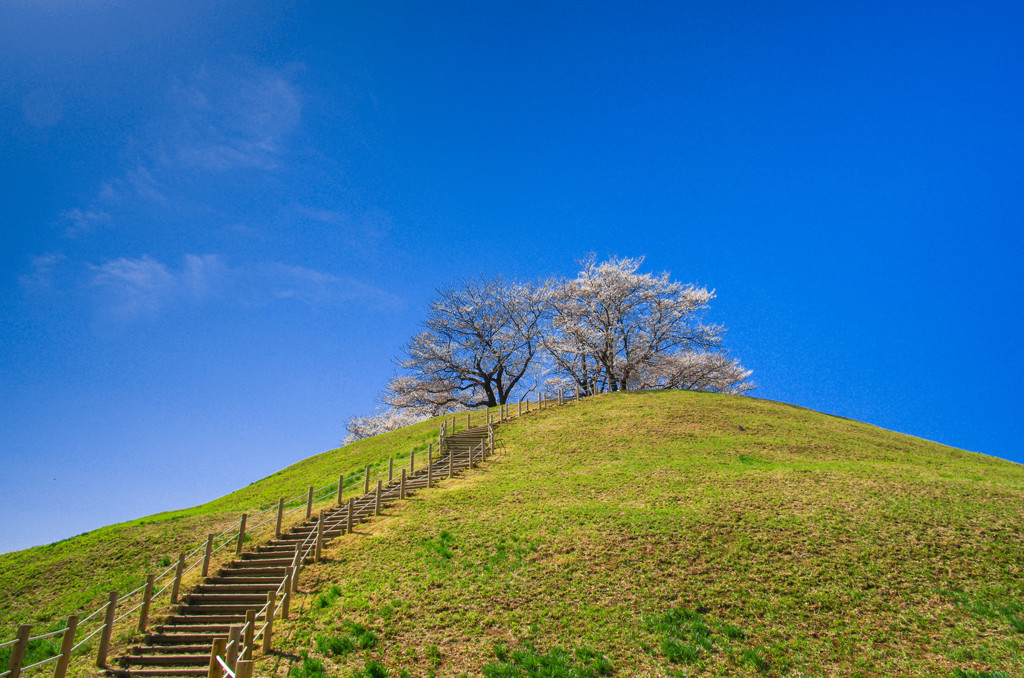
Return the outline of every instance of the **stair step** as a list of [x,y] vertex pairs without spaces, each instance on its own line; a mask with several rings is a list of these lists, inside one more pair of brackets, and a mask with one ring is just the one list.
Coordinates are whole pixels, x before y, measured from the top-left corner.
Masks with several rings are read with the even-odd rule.
[[[215,576],[210,578],[201,586],[232,587],[250,587],[255,586],[266,587],[261,590],[275,590],[282,578],[280,577],[270,577],[256,576],[242,577],[240,576],[228,577]],[[239,590],[241,589],[235,588],[231,590]]]
[[257,568],[274,567],[286,567],[292,565],[292,558],[285,558],[278,557],[274,558],[269,558],[233,561],[227,566],[233,570],[248,570]]
[[231,623],[209,623],[211,624],[179,625],[162,625],[156,628],[160,635],[165,635],[180,634],[190,636],[210,634],[214,636],[226,636],[229,632]]
[[129,655],[121,658],[122,665],[159,666],[208,666],[210,661],[209,650],[206,655],[196,654],[154,655]]
[[218,573],[218,578],[229,578],[236,579],[244,577],[253,577],[264,578],[277,577],[279,581],[285,575],[286,571],[286,567],[254,567],[252,568],[230,568],[222,570]]
[[200,626],[206,626],[216,624],[233,624],[245,622],[245,611],[238,614],[225,614],[221,613],[211,614],[202,614],[190,613],[186,615],[172,615],[167,618],[168,625],[180,628],[186,627],[193,628]]
[[183,644],[149,645],[131,647],[129,651],[129,655],[156,655],[179,654],[198,654],[209,653],[212,643],[212,635],[211,642],[204,644]]
[[180,615],[191,616],[195,615],[206,617],[210,615],[236,615],[240,614],[244,616],[245,612],[249,610],[259,610],[266,602],[266,597],[260,602],[251,602],[234,604],[220,603],[212,603],[201,605],[186,605],[179,608]]
[[204,677],[208,675],[208,668],[190,668],[178,667],[176,668],[160,668],[132,669],[125,671],[119,671],[118,674],[129,678],[133,676],[146,677],[160,677],[164,676],[171,677]]
[[238,604],[247,603],[257,603],[259,608],[266,600],[266,595],[258,593],[216,593],[204,592],[202,593],[191,593],[186,598],[188,605],[192,605],[210,603],[234,603]]
[[208,648],[212,645],[213,638],[222,637],[227,637],[227,631],[222,634],[213,632],[205,633],[166,633],[162,632],[154,634],[148,634],[145,638],[146,643],[155,650],[162,647],[172,648],[176,648],[180,646],[204,646]]

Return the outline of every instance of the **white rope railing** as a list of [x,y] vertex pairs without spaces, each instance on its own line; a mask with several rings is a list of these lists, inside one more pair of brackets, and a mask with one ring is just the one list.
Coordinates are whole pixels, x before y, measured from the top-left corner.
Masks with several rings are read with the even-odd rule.
[[[27,642],[31,642],[40,640],[57,635],[61,634],[68,629],[65,627],[60,629],[28,638]],[[16,641],[10,641],[15,643]]]
[[37,667],[57,660],[60,658],[60,654],[58,654],[45,659],[30,665],[21,667],[21,671],[24,672]]
[[[201,543],[151,579],[154,583],[148,603],[152,602],[173,586],[180,585],[182,578],[203,563],[209,565],[212,557],[230,544],[241,546],[240,541],[253,534],[256,530],[304,508],[311,510],[312,506],[365,484],[380,480],[382,487],[391,487],[399,480],[394,477],[394,457],[369,466],[361,473],[352,473],[321,487],[312,489],[243,517]],[[459,416],[444,417],[439,438],[426,446],[429,451],[436,442],[439,455],[431,460],[435,465],[454,453],[443,454],[444,443],[453,432],[487,424],[489,438],[493,437],[493,424],[532,411],[529,407],[523,413],[521,403],[515,412],[507,404],[498,407],[497,418],[486,407],[481,414],[482,422],[473,423],[478,410],[471,412],[460,426]],[[332,519],[321,509],[318,520],[322,523],[309,532],[296,548],[295,567],[301,569],[305,561],[318,549],[323,534],[346,524],[351,518],[346,511],[338,510]],[[264,618],[264,623],[252,636],[253,644],[272,628],[273,618],[284,614],[282,605],[285,598],[290,595],[289,574],[285,574],[272,596],[254,616]],[[112,616],[116,606],[147,590],[150,585],[149,581],[126,593],[100,606],[78,622],[74,635],[100,613],[109,610]],[[69,649],[68,654],[74,654],[98,634],[109,628],[105,621]],[[147,602],[144,598],[132,608],[113,618],[110,627],[145,607]],[[68,632],[70,627],[66,627],[28,638],[26,643],[53,637]],[[354,499],[362,504],[361,511],[366,509],[366,502],[375,499],[376,487],[367,490]],[[56,661],[65,655],[58,654],[21,668],[22,672]],[[244,643],[244,635],[251,630],[248,621],[241,629],[243,641],[238,653],[240,658],[254,649]],[[234,678],[237,674],[220,655],[214,657],[225,675]],[[563,393],[554,403],[566,404],[579,399]],[[17,638],[0,643],[0,648],[8,647],[22,641]],[[246,520],[254,521],[268,513],[268,517],[246,528]],[[210,544],[210,551],[193,560]],[[225,652],[237,643],[232,640],[225,647]],[[420,452],[422,448],[417,447],[405,457]],[[0,674],[0,678],[12,674],[9,670]],[[418,475],[424,469],[412,467]],[[166,582],[157,589],[157,584],[167,578]],[[107,642],[109,635],[105,635],[101,646]],[[274,611],[273,615],[268,614],[272,606]]]

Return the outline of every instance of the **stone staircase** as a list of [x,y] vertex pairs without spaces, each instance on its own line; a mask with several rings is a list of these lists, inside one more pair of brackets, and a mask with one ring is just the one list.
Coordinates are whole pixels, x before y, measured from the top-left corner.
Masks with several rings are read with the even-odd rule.
[[[400,477],[391,482],[383,485],[378,499],[376,487],[343,505],[325,510],[315,517],[249,552],[245,552],[183,596],[182,602],[158,625],[145,636],[143,644],[131,648],[116,660],[121,668],[107,667],[107,673],[119,676],[208,676],[212,642],[218,638],[228,638],[232,627],[244,626],[247,617],[262,609],[281,584],[290,566],[296,563],[298,549],[314,538],[318,520],[324,520],[324,543],[348,532],[350,505],[352,509],[351,525],[356,525],[373,517],[380,510],[400,499],[402,490]],[[484,460],[487,451],[488,427],[484,425],[470,428],[448,435],[438,456],[431,463],[415,470],[405,481],[406,495],[458,474]],[[262,625],[263,617],[256,620]]]

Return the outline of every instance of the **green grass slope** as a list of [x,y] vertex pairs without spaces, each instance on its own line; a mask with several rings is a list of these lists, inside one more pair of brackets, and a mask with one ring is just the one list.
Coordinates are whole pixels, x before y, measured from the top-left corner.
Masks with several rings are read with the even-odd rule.
[[333,543],[326,561],[306,571],[298,616],[278,627],[274,654],[259,659],[258,674],[306,678],[327,675],[620,676],[758,675],[777,676],[1024,676],[1024,467],[784,404],[740,397],[683,392],[610,394],[505,424],[498,433],[499,452],[485,467],[389,509],[388,515]]
[[[209,532],[217,533],[238,520],[242,511],[274,506],[281,497],[291,498],[301,494],[312,484],[318,488],[333,482],[336,489],[338,474],[354,475],[360,473],[366,464],[377,463],[390,457],[407,458],[411,451],[423,449],[436,437],[439,420],[433,420],[313,456],[235,492],[203,505],[188,509],[163,513],[99,529],[52,544],[0,555],[0,640],[12,639],[18,624],[33,623],[40,630],[60,627],[68,615],[77,611],[94,609],[103,603],[109,590],[130,591],[143,582],[146,574],[164,570],[181,551],[191,551]],[[179,482],[188,482],[186,470]]]

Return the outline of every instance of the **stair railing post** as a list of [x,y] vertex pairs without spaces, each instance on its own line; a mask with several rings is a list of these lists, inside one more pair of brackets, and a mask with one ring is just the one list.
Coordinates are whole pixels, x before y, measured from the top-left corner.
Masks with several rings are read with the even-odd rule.
[[8,663],[9,678],[17,678],[20,674],[25,654],[31,633],[32,625],[19,625],[16,637],[16,641],[12,647]]
[[170,603],[175,605],[178,601],[178,594],[179,596],[181,582],[184,571],[185,559],[185,553],[180,553],[176,567],[174,579],[171,590]]
[[312,513],[313,496],[314,492],[314,486],[309,486],[307,494],[306,520],[310,520]]
[[318,515],[316,531],[316,539],[314,560],[319,563],[322,559],[322,551],[324,536],[324,513],[322,512]]
[[108,601],[104,617],[104,625],[101,634],[97,653],[96,666],[100,668],[105,668],[110,645],[113,624],[115,619],[118,596],[118,591],[110,591],[108,595]]
[[251,660],[253,649],[255,631],[256,611],[251,609],[246,611],[245,618],[245,622],[243,638],[243,649],[238,664],[242,664],[245,661]]
[[225,661],[232,670],[236,669],[239,651],[242,640],[242,626],[238,625],[232,625],[229,629],[228,641],[226,649]]
[[294,566],[287,566],[283,590],[283,595],[281,607],[281,615],[283,620],[287,620],[289,618],[290,606],[292,595],[291,585],[294,571]]
[[394,458],[389,456],[388,479],[389,486],[393,482],[394,464]]
[[415,471],[415,449],[410,454],[410,461],[409,472],[411,476]]
[[210,659],[208,673],[208,678],[223,678],[224,672],[217,657],[224,653],[224,648],[227,642],[226,638],[215,638],[212,642],[211,646]]
[[204,556],[202,568],[202,577],[207,577],[209,573],[209,568],[212,557],[213,549],[213,543],[215,535],[211,533],[206,536],[207,538],[204,552]]
[[339,475],[338,487],[337,504],[340,508],[343,504],[343,498],[344,474]]
[[428,463],[427,467],[428,473],[428,480],[427,487],[429,488],[433,486],[433,470],[432,463],[433,465],[432,453],[428,451]]
[[275,527],[275,539],[281,537],[284,513],[284,497],[279,498]]
[[451,479],[453,475],[453,465],[454,451],[450,449],[448,456],[448,462],[447,475],[448,479]]
[[353,531],[354,519],[354,498],[350,498],[348,502],[347,519],[346,532],[351,535]]
[[240,556],[243,550],[247,519],[247,513],[243,513],[241,518],[239,532],[236,545],[236,556]]
[[375,516],[379,516],[381,512],[381,498],[382,482],[378,479],[374,500],[374,506]]
[[466,419],[466,427],[467,429],[471,427],[471,412],[467,412]]
[[364,490],[364,495],[369,493],[370,487],[370,482],[371,466],[367,465],[365,469]]
[[271,591],[267,593],[267,601],[266,624],[263,634],[262,643],[262,652],[265,654],[271,650],[272,644],[272,638],[274,619],[276,612],[276,592]]
[[235,674],[235,678],[252,678],[253,666],[253,661],[250,659],[241,659],[237,661]]
[[154,590],[155,575],[149,573],[146,578],[146,584],[143,593],[143,598],[140,610],[139,622],[137,628],[140,633],[145,633],[148,626],[148,616]]
[[406,469],[402,468],[401,478],[400,483],[400,497],[403,501],[406,497]]
[[71,615],[68,619],[67,626],[62,637],[60,652],[54,672],[54,678],[64,678],[66,674],[70,659],[78,624],[79,619],[77,615]]

